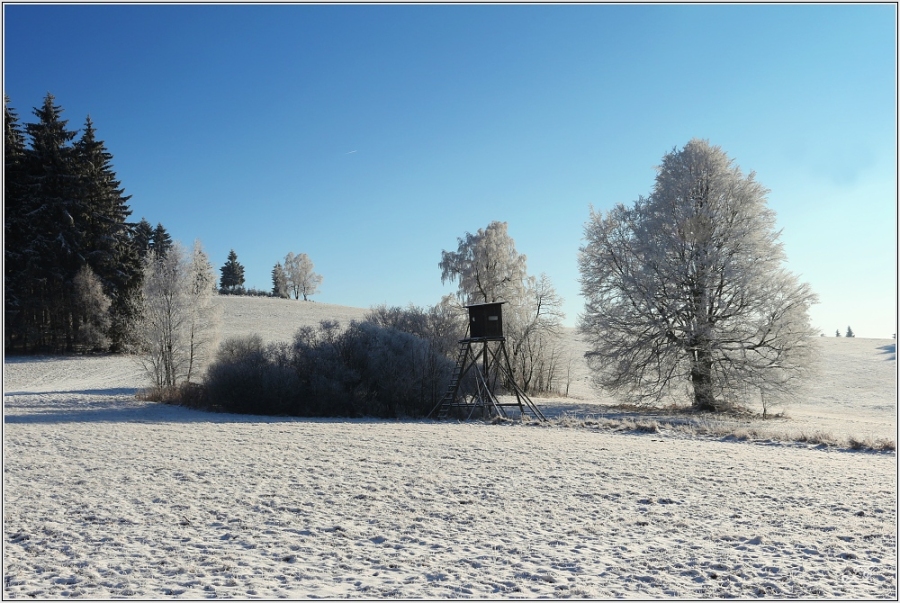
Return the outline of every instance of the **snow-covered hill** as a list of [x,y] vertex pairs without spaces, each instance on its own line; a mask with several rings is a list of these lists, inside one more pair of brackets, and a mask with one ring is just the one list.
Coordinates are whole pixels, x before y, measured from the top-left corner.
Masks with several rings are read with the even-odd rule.
[[[564,427],[566,421],[543,426],[354,420],[310,420],[206,413],[138,401],[133,394],[144,385],[134,361],[120,357],[8,358],[4,365],[4,598],[408,597],[773,597],[896,598],[896,455],[773,441],[742,442],[732,436],[696,438],[666,427],[657,433]],[[833,438],[896,438],[896,355],[893,341],[823,337],[821,374],[783,419],[746,423],[745,429],[830,433]],[[223,337],[257,333],[268,341],[289,340],[298,326],[363,318],[367,310],[307,302],[223,296]],[[612,417],[624,414],[589,387],[587,370],[581,360],[575,365],[569,397],[536,400],[548,414]],[[571,331],[568,342],[576,359],[585,347]]]

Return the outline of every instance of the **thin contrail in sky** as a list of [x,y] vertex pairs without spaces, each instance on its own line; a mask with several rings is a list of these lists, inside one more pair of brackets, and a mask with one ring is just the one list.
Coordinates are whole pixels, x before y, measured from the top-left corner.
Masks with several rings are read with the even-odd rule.
[[358,151],[354,150],[352,151],[351,151],[347,153],[344,154],[350,154],[355,153]]

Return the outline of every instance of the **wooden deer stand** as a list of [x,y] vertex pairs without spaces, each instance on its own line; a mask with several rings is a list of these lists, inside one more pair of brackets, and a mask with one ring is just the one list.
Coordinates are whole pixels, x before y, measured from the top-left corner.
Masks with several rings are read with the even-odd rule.
[[[446,394],[428,416],[443,419],[451,415],[464,416],[466,420],[478,415],[482,418],[496,417],[511,418],[505,408],[517,408],[522,420],[527,414],[538,420],[545,421],[545,417],[532,401],[515,382],[503,335],[502,322],[502,302],[467,305],[469,316],[468,336],[460,341],[455,374],[451,380]],[[515,401],[501,402],[494,393],[501,378],[515,395]]]

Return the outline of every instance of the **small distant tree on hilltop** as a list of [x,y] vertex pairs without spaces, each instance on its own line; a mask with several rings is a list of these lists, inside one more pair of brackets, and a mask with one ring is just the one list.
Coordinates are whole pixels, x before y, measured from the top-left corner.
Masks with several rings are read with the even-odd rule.
[[220,290],[222,293],[233,294],[242,290],[245,281],[244,272],[244,268],[237,260],[237,254],[233,249],[229,252],[226,263],[220,269],[221,276],[220,281]]
[[847,329],[846,334],[845,336],[849,338],[855,337],[855,336],[851,328],[851,327],[848,326]]
[[277,262],[272,271],[272,278],[273,284],[272,293],[275,297],[288,299],[290,296],[287,281],[287,277],[281,263]]
[[319,286],[323,280],[322,276],[314,272],[314,265],[306,253],[295,255],[291,252],[285,256],[283,268],[288,290],[296,300],[302,297],[305,302],[309,296],[316,294]]
[[840,331],[838,330],[836,330],[835,335],[835,337],[841,337]]

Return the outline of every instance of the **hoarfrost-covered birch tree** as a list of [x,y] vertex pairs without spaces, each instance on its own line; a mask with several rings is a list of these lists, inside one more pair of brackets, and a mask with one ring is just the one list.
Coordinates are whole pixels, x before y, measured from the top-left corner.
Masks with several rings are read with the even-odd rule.
[[199,368],[206,365],[211,359],[218,341],[218,329],[221,317],[221,308],[213,302],[216,291],[216,280],[213,268],[199,240],[195,240],[190,260],[186,267],[189,304],[188,331],[188,356],[186,381],[190,382],[196,375]]
[[506,222],[493,221],[484,229],[480,229],[474,234],[467,232],[465,238],[459,238],[457,252],[442,251],[442,259],[439,265],[442,271],[442,283],[457,280],[460,296],[465,304],[488,303],[521,299],[525,294],[525,283],[527,278],[526,263],[526,255],[516,252],[514,240],[508,235]]
[[197,242],[189,259],[179,243],[173,244],[164,255],[158,255],[156,251],[150,251],[145,259],[143,287],[141,292],[140,315],[135,325],[133,347],[153,386],[159,392],[172,388],[192,377],[199,362],[208,359],[216,340],[217,310],[211,302],[215,284],[215,277],[207,256]]
[[504,328],[509,344],[510,359],[517,383],[526,391],[551,391],[559,376],[563,364],[559,333],[564,315],[561,310],[562,300],[556,293],[549,278],[544,274],[537,278],[527,275],[527,257],[516,250],[514,240],[509,236],[506,222],[494,221],[485,228],[458,239],[458,251],[443,251],[439,266],[442,271],[442,282],[455,281],[459,284],[457,296],[462,305],[508,301],[504,309]]
[[587,356],[596,384],[633,402],[658,402],[664,396],[686,390],[695,409],[716,410],[747,403],[752,394],[766,402],[787,397],[812,370],[814,351],[808,308],[818,300],[810,287],[784,268],[785,255],[773,211],[767,207],[767,190],[750,174],[746,177],[722,149],[698,138],[664,156],[650,197],[641,197],[630,207],[620,204],[604,215],[593,210],[585,227],[586,243],[580,250],[581,291],[587,302],[578,327],[591,346]]
[[308,301],[308,297],[318,292],[318,288],[323,280],[322,276],[314,272],[314,266],[308,255],[304,253],[296,255],[291,252],[285,256],[283,270],[289,292],[293,294],[294,298],[298,299],[302,296],[304,301]]

